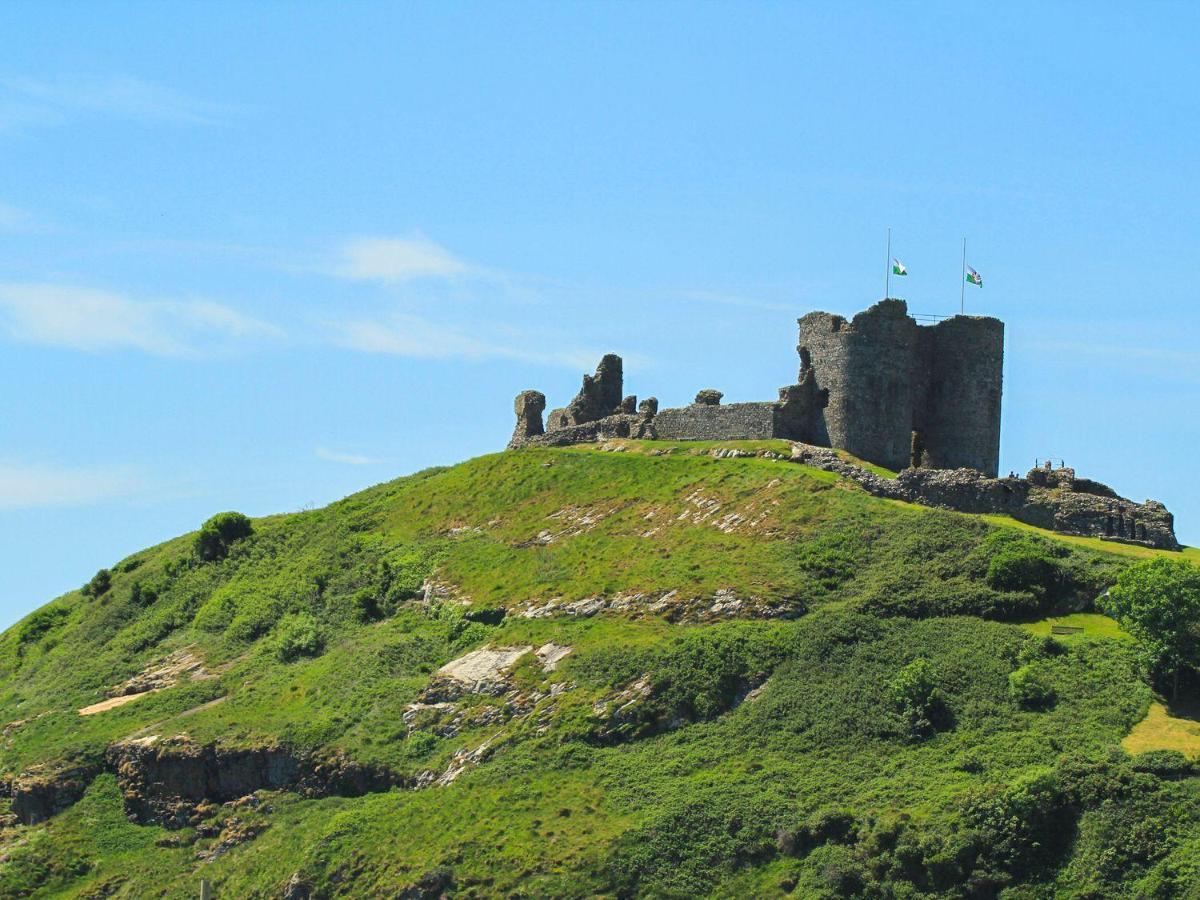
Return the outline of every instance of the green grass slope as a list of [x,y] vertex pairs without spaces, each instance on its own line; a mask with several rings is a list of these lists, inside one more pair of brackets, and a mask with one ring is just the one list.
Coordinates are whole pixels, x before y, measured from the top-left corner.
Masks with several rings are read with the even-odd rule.
[[[259,519],[223,560],[200,562],[189,534],[114,564],[109,583],[58,598],[0,636],[0,782],[82,766],[95,775],[79,800],[45,822],[22,826],[0,810],[0,896],[190,897],[205,878],[222,897],[379,896],[1200,897],[1200,780],[1183,756],[1153,752],[1131,757],[1120,744],[1152,706],[1131,641],[1100,617],[1083,617],[1085,634],[1052,638],[1046,618],[1084,611],[1134,557],[1098,542],[1062,541],[1005,523],[879,500],[828,473],[764,457],[714,458],[712,445],[625,442],[616,453],[585,447],[496,454],[382,484],[320,510]],[[105,749],[119,740],[180,735],[225,748],[281,747],[318,758],[343,758],[391,772],[397,787],[354,797],[265,790],[244,801],[204,804],[181,830],[131,822]],[[550,642],[573,650],[552,672],[527,653],[499,689],[471,691],[445,702],[426,693],[439,667],[481,647],[540,647]],[[128,679],[181,651],[202,663],[206,678],[186,678],[100,713],[79,715]],[[782,443],[721,444],[748,453],[787,450]]]

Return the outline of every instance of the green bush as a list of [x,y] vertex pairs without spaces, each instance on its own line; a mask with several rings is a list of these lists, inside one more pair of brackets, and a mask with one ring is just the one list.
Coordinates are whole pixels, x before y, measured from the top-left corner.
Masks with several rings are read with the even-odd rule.
[[271,643],[274,654],[281,662],[290,662],[302,657],[311,657],[320,655],[324,647],[324,637],[322,631],[312,616],[306,613],[296,613],[284,617],[277,627]]
[[1178,698],[1181,672],[1200,668],[1200,568],[1186,562],[1157,558],[1130,567],[1121,573],[1105,601],[1106,610],[1137,639],[1146,665],[1161,684],[1170,681],[1173,696]]
[[947,709],[944,696],[936,685],[933,666],[926,658],[918,658],[901,669],[888,684],[888,692],[893,714],[901,734],[914,738],[924,737],[932,733],[946,719]]
[[103,595],[110,589],[112,582],[112,575],[109,569],[101,568],[93,577],[80,591],[84,596],[97,598]]
[[238,512],[229,511],[214,515],[204,523],[196,537],[194,546],[197,557],[204,562],[216,561],[224,558],[234,543],[251,535],[253,528],[249,518]]
[[18,633],[18,643],[22,645],[32,644],[63,624],[69,615],[69,610],[61,606],[47,606],[39,610],[28,617],[21,623]]
[[1009,675],[1009,686],[1010,694],[1019,705],[1027,709],[1044,709],[1053,705],[1056,699],[1055,691],[1043,673],[1033,666],[1026,665]]
[[1059,561],[1048,547],[1032,541],[1013,541],[993,556],[988,565],[986,580],[989,586],[1000,591],[1029,593],[1041,600],[1055,595],[1062,582],[1063,575]]
[[1196,765],[1179,751],[1169,750],[1155,750],[1143,753],[1133,758],[1131,766],[1133,771],[1151,774],[1164,779],[1174,779],[1187,777],[1195,773]]

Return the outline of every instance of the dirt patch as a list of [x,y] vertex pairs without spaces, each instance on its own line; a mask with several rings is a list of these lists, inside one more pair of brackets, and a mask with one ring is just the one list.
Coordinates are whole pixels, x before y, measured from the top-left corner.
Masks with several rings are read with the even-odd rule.
[[148,692],[120,695],[77,710],[80,716],[88,716],[104,712],[127,704],[142,698],[152,692]]
[[194,653],[193,648],[186,648],[174,652],[166,657],[147,666],[143,671],[124,682],[105,691],[109,699],[78,709],[79,716],[89,716],[104,712],[127,704],[144,696],[173,686],[185,678],[195,681],[216,678],[217,674],[205,668],[199,657]]

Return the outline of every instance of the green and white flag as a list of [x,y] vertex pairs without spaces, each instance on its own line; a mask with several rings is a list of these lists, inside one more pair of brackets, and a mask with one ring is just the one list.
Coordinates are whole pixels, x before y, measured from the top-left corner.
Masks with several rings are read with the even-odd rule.
[[892,263],[892,274],[899,276],[907,276],[907,268],[897,259],[893,258]]
[[978,272],[972,267],[968,266],[967,268],[966,281],[981,287],[983,283],[982,278]]

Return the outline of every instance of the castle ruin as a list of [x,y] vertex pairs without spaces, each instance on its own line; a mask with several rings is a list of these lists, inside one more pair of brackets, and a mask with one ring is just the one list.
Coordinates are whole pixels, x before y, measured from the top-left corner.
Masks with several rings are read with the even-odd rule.
[[780,388],[777,400],[723,404],[721,391],[710,388],[699,391],[689,406],[661,409],[655,397],[641,401],[624,393],[622,358],[612,353],[604,356],[594,375],[584,375],[581,389],[567,406],[550,411],[543,425],[546,397],[538,391],[524,391],[515,398],[517,425],[508,448],[567,445],[622,438],[681,441],[786,439],[792,442],[804,460],[823,459],[827,468],[839,457],[814,455],[812,449],[827,448],[901,473],[898,482],[877,485],[868,471],[845,459],[846,473],[876,494],[972,512],[998,512],[1063,532],[1176,549],[1172,515],[1159,503],[1134,504],[1066,469],[1050,474],[1036,469],[1024,478],[998,478],[1005,325],[998,318],[958,315],[924,326],[909,315],[905,301],[886,298],[851,318],[815,311],[798,319],[800,368],[796,383]]
[[864,460],[895,470],[911,466],[941,468],[969,467],[994,477],[998,470],[1004,325],[995,318],[956,316],[926,327],[917,324],[902,300],[887,299],[851,319],[816,311],[798,320],[800,367],[797,383],[781,388],[776,401],[722,404],[720,391],[703,389],[690,406],[660,410],[654,397],[637,406],[635,397],[623,395],[623,363],[617,355],[607,354],[568,406],[551,411],[543,427],[540,416],[546,400],[539,392],[525,391],[517,399],[518,426],[509,447],[530,443],[560,445],[617,436],[678,440],[787,439],[844,450]]

